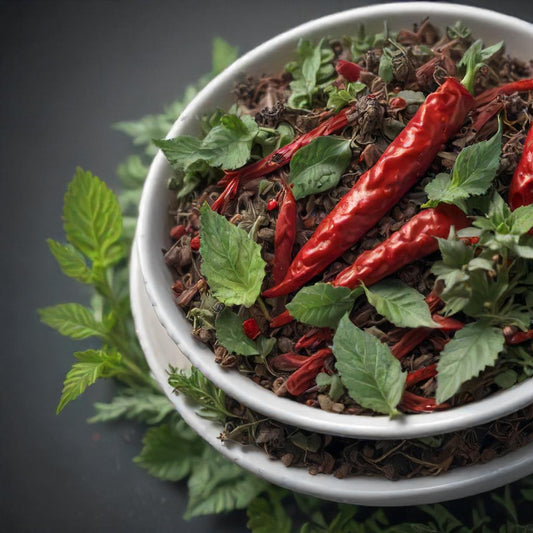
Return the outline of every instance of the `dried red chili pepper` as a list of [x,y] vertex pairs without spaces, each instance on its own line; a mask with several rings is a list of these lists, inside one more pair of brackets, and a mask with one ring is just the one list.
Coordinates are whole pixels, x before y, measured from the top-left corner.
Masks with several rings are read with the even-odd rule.
[[283,197],[275,227],[274,249],[275,253],[273,262],[272,275],[274,283],[277,284],[282,281],[290,265],[292,258],[292,251],[296,237],[297,210],[295,198],[290,187],[285,182],[282,193]]
[[265,297],[275,297],[287,294],[297,289],[319,273],[355,243],[382,218],[423,175],[444,143],[459,129],[474,104],[474,98],[455,78],[449,78],[438,90],[428,96],[409,123],[388,147],[375,165],[361,176],[352,188],[318,226],[313,235],[301,249],[292,263],[283,282],[263,293]]
[[[352,265],[339,273],[333,282],[334,286],[347,287],[353,289],[362,282],[369,286],[390,275],[400,268],[425,256],[430,254],[438,249],[438,242],[435,237],[446,238],[453,225],[457,231],[470,226],[470,222],[461,210],[453,205],[442,204],[434,208],[426,209],[413,216],[406,224],[387,239],[372,249],[361,253]],[[273,319],[270,324],[271,328],[280,327],[292,321],[289,311],[285,311]],[[262,294],[267,297],[277,296],[268,290]]]
[[280,354],[271,358],[269,361],[269,365],[273,368],[277,370],[284,371],[292,371],[297,369],[301,367],[305,362],[309,360],[309,356],[299,354],[291,352],[287,352],[289,353]]
[[355,63],[339,59],[335,68],[336,68],[337,73],[344,77],[348,82],[354,82],[358,80],[360,76],[361,71],[361,67]]
[[317,347],[320,343],[324,342],[328,342],[332,340],[334,333],[334,331],[329,328],[317,328],[311,330],[305,334],[298,340],[294,346],[294,350],[299,350],[308,348],[312,349]]
[[475,98],[475,104],[477,108],[495,99],[497,96],[502,94],[509,95],[516,92],[525,92],[533,90],[533,79],[523,79],[484,91]]
[[522,154],[513,176],[510,186],[508,198],[510,207],[513,210],[521,206],[526,206],[533,203],[533,126],[530,126],[524,145]]
[[242,325],[245,335],[249,338],[253,340],[260,336],[261,332],[255,318],[251,318],[244,321]]
[[422,381],[437,376],[437,367],[436,363],[435,363],[408,373],[406,381],[406,389]]
[[520,331],[515,333],[509,337],[506,337],[506,344],[513,345],[520,344],[529,340],[533,340],[533,330],[529,330],[527,331]]
[[286,386],[289,393],[294,396],[298,396],[302,394],[314,384],[316,377],[323,367],[325,360],[333,355],[330,348],[325,348],[318,351],[314,354],[308,357],[306,362],[287,379]]
[[357,104],[354,103],[340,111],[338,114],[327,119],[314,129],[268,155],[267,157],[236,170],[226,172],[224,177],[217,184],[227,186],[224,190],[212,205],[213,210],[220,212],[229,200],[235,197],[240,184],[267,175],[289,163],[294,154],[301,148],[307,145],[314,139],[321,136],[327,136],[344,128],[352,121],[355,116],[354,112]]

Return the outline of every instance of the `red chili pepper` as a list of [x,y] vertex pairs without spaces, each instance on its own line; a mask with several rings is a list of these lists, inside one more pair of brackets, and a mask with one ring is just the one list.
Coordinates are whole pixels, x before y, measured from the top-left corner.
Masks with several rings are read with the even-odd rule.
[[437,375],[437,364],[432,364],[427,366],[408,373],[406,381],[406,389],[424,380],[428,379]]
[[267,210],[270,211],[271,211],[277,208],[278,207],[278,203],[276,199],[271,199],[267,204]]
[[277,370],[284,371],[292,371],[297,369],[301,367],[305,362],[309,360],[309,356],[297,354],[292,352],[280,354],[270,359],[269,362],[270,366]]
[[200,242],[200,237],[198,236],[191,238],[190,245],[191,249],[195,251],[198,251],[200,248],[201,243]]
[[308,144],[314,139],[321,136],[327,136],[340,130],[347,126],[354,117],[354,113],[356,106],[356,102],[338,112],[340,113],[327,119],[314,129],[268,155],[267,157],[236,170],[226,172],[224,177],[217,183],[220,185],[226,185],[226,188],[212,205],[212,210],[220,212],[223,208],[237,193],[240,184],[269,174],[289,163],[295,152]]
[[275,254],[273,264],[272,275],[274,283],[277,284],[282,281],[290,265],[292,257],[292,251],[296,237],[297,210],[295,197],[290,187],[284,184],[283,198],[276,223],[274,243]]
[[449,78],[438,90],[428,96],[409,123],[388,147],[375,165],[361,176],[352,188],[320,224],[313,235],[301,249],[292,263],[284,281],[276,287],[269,289],[264,293],[264,297],[275,297],[287,294],[297,289],[319,273],[354,244],[383,217],[424,174],[443,144],[459,129],[474,104],[474,98],[455,78]]
[[[352,265],[339,273],[333,282],[334,286],[347,287],[353,289],[362,282],[369,286],[390,275],[402,267],[427,255],[438,249],[438,242],[435,237],[446,238],[452,226],[457,230],[470,226],[470,222],[461,210],[453,205],[442,204],[437,207],[424,210],[415,215],[403,226],[384,241],[372,249],[361,253]],[[269,325],[273,328],[280,327],[292,321],[289,311],[285,311],[273,319]],[[263,293],[266,298],[279,295],[268,290]]]
[[360,76],[361,71],[361,67],[355,63],[339,59],[337,63],[336,68],[337,73],[345,78],[349,82],[354,82],[358,80]]
[[530,330],[526,331],[522,331],[515,333],[511,336],[508,338],[506,338],[506,344],[511,345],[520,344],[529,340],[533,340],[533,330]]
[[245,335],[249,338],[253,340],[257,339],[261,333],[261,331],[255,319],[251,318],[244,321],[242,325]]
[[526,206],[533,203],[533,126],[530,126],[525,142],[522,154],[511,181],[508,199],[510,207],[513,210],[521,206]]
[[329,328],[319,328],[317,329],[313,329],[308,332],[301,337],[296,343],[294,347],[295,350],[299,350],[303,349],[308,348],[312,349],[317,347],[320,343],[324,342],[328,342],[332,340],[334,333],[334,331]]
[[294,396],[298,396],[302,394],[310,387],[314,384],[316,377],[323,367],[325,360],[332,355],[331,349],[326,348],[318,351],[314,354],[308,357],[306,362],[287,379],[286,386],[289,393]]
[[170,236],[173,240],[177,241],[186,233],[186,229],[184,225],[180,224],[181,225],[174,226],[170,231]]
[[516,92],[525,92],[533,90],[533,79],[523,79],[493,88],[487,90],[478,95],[475,99],[475,104],[477,108],[491,101],[499,95],[504,94],[509,95]]
[[403,409],[415,412],[431,412],[438,409],[444,409],[449,407],[449,404],[445,403],[439,404],[436,403],[435,399],[431,398],[426,398],[415,394],[405,390],[400,404]]

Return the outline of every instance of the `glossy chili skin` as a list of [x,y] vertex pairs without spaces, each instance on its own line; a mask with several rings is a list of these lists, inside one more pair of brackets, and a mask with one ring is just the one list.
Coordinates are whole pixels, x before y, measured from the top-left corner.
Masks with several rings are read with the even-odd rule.
[[430,254],[438,249],[438,242],[436,237],[447,238],[453,225],[456,231],[470,226],[470,221],[458,207],[451,205],[441,204],[435,208],[426,209],[413,216],[408,222],[384,241],[371,250],[366,251],[359,255],[353,264],[338,274],[333,282],[333,286],[341,286],[353,289],[362,282],[366,285],[371,285],[395,272],[402,267]]
[[264,297],[275,297],[287,294],[298,289],[312,278],[321,272],[333,261],[364,236],[401,198],[425,173],[443,144],[458,131],[469,111],[473,108],[474,100],[470,93],[454,78],[448,78],[438,90],[428,96],[415,115],[382,155],[374,166],[362,175],[352,188],[318,226],[313,235],[298,253],[282,283],[264,293]]
[[283,197],[281,202],[275,230],[274,247],[275,252],[273,264],[272,275],[274,283],[277,284],[281,282],[286,274],[290,265],[292,257],[292,251],[296,237],[297,209],[295,198],[290,187],[284,184]]
[[308,357],[306,362],[295,371],[288,379],[286,383],[286,386],[289,393],[294,396],[298,396],[302,394],[315,383],[316,377],[323,367],[326,360],[333,355],[332,351],[328,347],[320,350]]
[[526,206],[533,203],[533,126],[530,126],[525,142],[522,154],[512,179],[510,186],[508,198],[509,204],[513,210],[521,206]]

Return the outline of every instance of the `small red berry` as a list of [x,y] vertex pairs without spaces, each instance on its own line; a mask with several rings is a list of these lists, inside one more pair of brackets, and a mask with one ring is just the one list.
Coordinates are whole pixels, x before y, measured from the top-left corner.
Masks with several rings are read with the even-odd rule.
[[406,102],[403,98],[399,97],[396,97],[391,99],[389,103],[389,107],[393,109],[401,109],[406,107]]
[[170,236],[173,240],[177,241],[186,233],[186,229],[184,225],[180,224],[181,225],[174,226],[170,231]]
[[243,330],[247,337],[253,340],[257,339],[261,332],[257,323],[254,318],[250,318],[243,322]]
[[361,68],[360,66],[352,62],[345,61],[341,59],[339,59],[336,66],[336,70],[338,74],[343,76],[348,82],[354,82],[358,80],[360,76]]
[[192,250],[197,251],[200,249],[200,238],[201,237],[197,236],[193,238],[192,238],[190,242],[190,246]]
[[267,204],[267,210],[270,211],[271,211],[277,208],[278,207],[278,203],[276,199],[271,199]]

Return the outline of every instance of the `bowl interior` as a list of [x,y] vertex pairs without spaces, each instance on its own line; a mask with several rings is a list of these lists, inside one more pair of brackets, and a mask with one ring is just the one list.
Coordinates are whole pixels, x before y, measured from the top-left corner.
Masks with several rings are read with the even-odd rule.
[[[165,186],[172,172],[164,156],[158,152],[151,166],[142,196],[136,237],[141,269],[148,294],[158,318],[172,339],[187,357],[205,376],[235,399],[253,409],[279,421],[318,432],[360,438],[411,438],[453,431],[477,425],[513,412],[533,402],[533,379],[474,403],[445,411],[427,414],[407,415],[392,420],[385,416],[349,416],[312,408],[289,399],[276,396],[236,371],[226,371],[216,364],[211,350],[191,336],[191,326],[180,309],[176,306],[170,289],[173,279],[162,258],[161,249],[169,246],[167,211],[171,195]],[[243,56],[206,86],[189,105],[176,122],[168,134],[169,138],[184,134],[194,135],[199,133],[198,117],[217,108],[227,108],[232,102],[231,90],[236,79],[243,73],[258,75],[281,72],[286,62],[293,58],[297,42],[302,37],[317,40],[322,36],[339,37],[355,33],[360,24],[364,24],[369,33],[380,31],[386,19],[390,29],[395,30],[411,26],[429,14],[431,22],[441,28],[461,20],[489,45],[504,39],[508,52],[526,60],[533,56],[533,25],[502,14],[460,5],[423,2],[411,2],[357,8],[312,21],[271,39]],[[166,369],[168,362],[163,353],[158,363]]]

